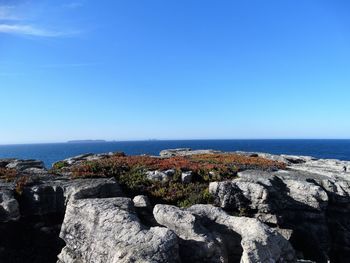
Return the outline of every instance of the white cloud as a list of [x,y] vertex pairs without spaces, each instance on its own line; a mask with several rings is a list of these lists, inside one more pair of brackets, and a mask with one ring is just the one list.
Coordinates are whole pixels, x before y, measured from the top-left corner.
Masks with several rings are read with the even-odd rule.
[[75,34],[75,32],[62,32],[49,30],[41,28],[31,25],[26,25],[12,24],[14,25],[8,24],[0,24],[0,33],[3,33],[21,35],[35,36],[44,37],[54,37],[67,36]]
[[[71,36],[75,35],[79,33],[78,31],[69,31],[53,30],[46,27],[39,26],[37,23],[29,22],[26,18],[19,15],[20,6],[10,5],[3,5],[2,6],[0,2],[0,33],[3,33],[15,35],[20,35],[42,37],[54,37]],[[82,4],[79,2],[73,2],[69,5],[73,8],[77,7]]]

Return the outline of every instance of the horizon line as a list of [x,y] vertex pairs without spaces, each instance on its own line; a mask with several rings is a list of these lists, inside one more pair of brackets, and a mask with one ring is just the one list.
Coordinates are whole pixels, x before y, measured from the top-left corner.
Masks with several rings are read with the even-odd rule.
[[97,139],[75,140],[60,141],[44,142],[33,142],[11,143],[0,143],[0,146],[4,146],[27,145],[50,144],[74,144],[95,143],[93,142],[100,143],[108,143],[115,142],[113,143],[124,142],[139,142],[172,141],[223,141],[227,140],[228,141],[233,140],[231,141],[238,140],[246,141],[250,140],[254,141],[261,140],[298,140],[350,140],[350,138],[226,138],[218,139],[206,138],[204,139],[147,139],[113,140]]

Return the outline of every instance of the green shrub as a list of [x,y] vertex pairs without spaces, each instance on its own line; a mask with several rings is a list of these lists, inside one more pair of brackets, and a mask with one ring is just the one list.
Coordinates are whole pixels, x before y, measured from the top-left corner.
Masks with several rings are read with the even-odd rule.
[[54,169],[58,170],[63,168],[69,166],[67,162],[63,161],[58,161],[60,162],[56,162],[53,166],[53,170]]

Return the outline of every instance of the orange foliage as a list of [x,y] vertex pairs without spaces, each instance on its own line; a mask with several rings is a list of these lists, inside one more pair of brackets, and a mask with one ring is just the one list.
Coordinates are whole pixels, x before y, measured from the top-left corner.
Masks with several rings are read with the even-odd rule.
[[17,176],[17,171],[14,169],[0,168],[0,179],[5,179],[7,181],[13,181]]
[[108,158],[96,161],[88,162],[83,163],[73,168],[73,174],[78,177],[81,176],[107,176],[116,175],[132,169],[139,169],[143,168],[149,170],[163,170],[174,169],[180,171],[192,171],[196,173],[213,171],[217,171],[224,174],[230,172],[236,172],[240,170],[251,169],[260,169],[264,170],[275,169],[285,169],[285,164],[259,157],[251,157],[235,154],[208,154],[185,156],[178,156],[166,158],[153,157],[149,156],[124,156],[119,154]]

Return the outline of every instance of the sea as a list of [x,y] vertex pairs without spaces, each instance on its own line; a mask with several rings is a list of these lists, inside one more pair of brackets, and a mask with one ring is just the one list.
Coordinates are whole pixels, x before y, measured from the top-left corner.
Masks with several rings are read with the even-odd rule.
[[54,162],[85,153],[123,152],[129,155],[137,155],[141,154],[158,155],[161,150],[176,148],[211,149],[225,151],[242,151],[263,152],[275,154],[303,155],[329,159],[350,160],[350,140],[149,140],[147,141],[128,141],[106,142],[87,142],[65,143],[29,144],[5,145],[0,145],[0,158],[38,159],[43,161],[47,167],[51,167]]

